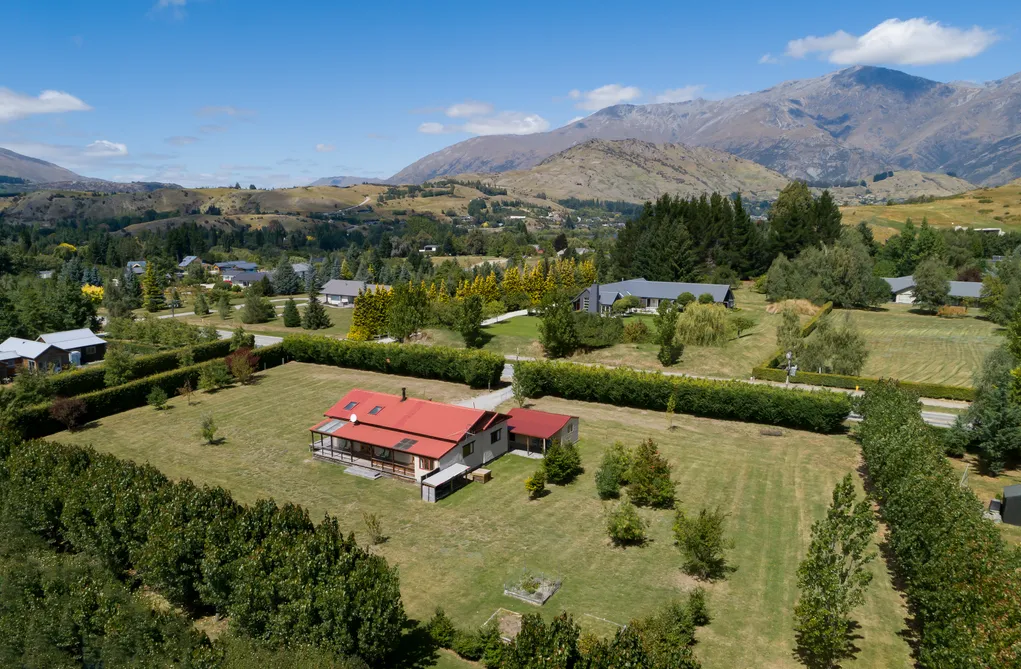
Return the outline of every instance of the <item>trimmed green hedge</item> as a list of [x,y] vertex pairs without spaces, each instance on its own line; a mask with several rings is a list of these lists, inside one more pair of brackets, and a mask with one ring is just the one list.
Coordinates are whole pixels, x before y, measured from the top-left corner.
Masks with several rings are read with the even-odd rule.
[[372,371],[376,372],[463,383],[475,388],[493,387],[499,383],[505,363],[504,357],[486,351],[408,344],[385,344],[334,339],[322,336],[297,335],[287,337],[283,343],[285,352],[296,361]]
[[[137,379],[121,385],[83,394],[78,397],[85,402],[86,412],[83,421],[87,422],[143,406],[147,403],[147,397],[154,388],[160,388],[172,398],[187,380],[196,389],[201,371],[210,361]],[[43,403],[18,412],[13,426],[26,438],[39,438],[62,431],[65,427],[50,416],[50,403]],[[282,343],[256,350],[260,360],[260,370],[280,365],[287,358]]]
[[[878,378],[808,372],[798,369],[795,377],[791,378],[791,382],[837,388],[866,390],[875,387],[885,380]],[[975,388],[911,382],[907,381],[897,381],[898,386],[921,397],[967,401],[973,401],[975,396]],[[786,372],[782,369],[757,367],[752,370],[754,378],[782,382],[786,381]]]
[[[221,340],[216,342],[212,342],[139,357],[133,360],[132,369],[132,378],[142,378],[178,368],[180,353],[191,349],[195,364],[227,355],[229,352],[230,340]],[[102,363],[52,375],[50,383],[55,396],[72,397],[100,390],[105,387],[104,375],[105,371]]]
[[621,368],[593,367],[563,362],[539,361],[520,361],[515,364],[514,377],[527,397],[556,396],[562,398],[661,411],[665,410],[670,396],[675,395],[676,411],[702,416],[779,425],[822,432],[838,431],[852,409],[847,394],[822,391],[812,392],[732,381],[720,381],[666,376],[657,372],[644,372]]

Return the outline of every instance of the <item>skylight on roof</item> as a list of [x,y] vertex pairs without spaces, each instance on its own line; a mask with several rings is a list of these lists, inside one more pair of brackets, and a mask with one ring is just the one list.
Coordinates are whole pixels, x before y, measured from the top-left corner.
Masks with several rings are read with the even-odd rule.
[[345,405],[344,410],[349,411],[353,409],[357,406],[358,402],[354,401],[351,401]]
[[383,408],[382,406],[376,406],[368,412],[371,415],[375,415],[379,413]]

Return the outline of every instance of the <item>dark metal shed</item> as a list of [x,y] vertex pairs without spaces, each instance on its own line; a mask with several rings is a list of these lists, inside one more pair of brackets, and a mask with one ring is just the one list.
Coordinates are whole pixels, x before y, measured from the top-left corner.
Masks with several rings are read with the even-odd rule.
[[1021,483],[1016,485],[1006,486],[1003,491],[1003,503],[1001,512],[1001,516],[1004,523],[1021,526]]

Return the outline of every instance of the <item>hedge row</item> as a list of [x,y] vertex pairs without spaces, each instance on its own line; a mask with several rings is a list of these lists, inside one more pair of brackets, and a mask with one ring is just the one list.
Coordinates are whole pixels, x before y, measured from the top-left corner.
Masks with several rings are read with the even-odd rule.
[[[798,370],[796,376],[791,378],[790,382],[837,388],[866,390],[876,386],[885,380],[877,378],[834,374],[823,374]],[[975,397],[975,388],[902,381],[897,381],[898,386],[920,397],[972,401]],[[756,366],[752,371],[754,378],[780,382],[786,381],[786,370]]]
[[[146,405],[148,394],[155,388],[160,388],[171,397],[187,382],[196,389],[201,371],[213,361],[206,362],[140,378],[121,385],[103,389],[78,396],[85,403],[86,411],[82,421],[87,422]],[[50,416],[50,402],[23,409],[18,412],[11,427],[17,429],[24,438],[38,438],[61,432],[65,427]],[[281,364],[287,358],[282,343],[256,350],[260,360],[260,367],[265,369]]]
[[846,394],[823,391],[811,392],[733,381],[719,381],[667,376],[657,372],[643,372],[629,369],[596,367],[563,362],[539,361],[519,361],[514,366],[515,381],[527,397],[555,396],[567,399],[662,411],[666,409],[670,396],[674,395],[677,411],[707,417],[772,424],[823,432],[838,431],[851,410],[850,400]]
[[862,421],[859,433],[868,474],[884,520],[889,529],[889,544],[920,634],[918,658],[921,667],[1021,667],[1021,573],[1016,552],[1007,549],[996,525],[982,518],[983,506],[969,487],[960,486],[960,477],[943,454],[944,444],[924,426],[916,399],[889,382],[872,387],[861,402]]
[[485,351],[409,344],[385,344],[334,339],[322,336],[298,335],[287,337],[282,345],[291,358],[300,362],[312,363],[467,384],[474,388],[488,388],[498,384],[505,364],[503,357]]
[[[229,354],[230,340],[221,340],[185,348],[137,357],[132,362],[132,378],[141,378],[176,369],[179,365],[180,354],[190,349],[194,362],[199,363]],[[105,385],[104,377],[105,371],[102,363],[52,375],[50,383],[55,396],[69,397],[81,395],[103,389]]]
[[353,536],[344,537],[335,518],[327,517],[316,526],[303,508],[262,499],[251,506],[240,505],[223,488],[198,487],[189,481],[173,482],[151,466],[141,466],[86,448],[42,441],[20,442],[0,438],[0,500],[7,515],[59,550],[85,553],[102,561],[115,575],[148,587],[193,614],[211,611],[230,619],[232,633],[284,646],[309,646],[360,657],[373,666],[384,666],[400,642],[406,618],[400,596],[398,570],[355,544]]

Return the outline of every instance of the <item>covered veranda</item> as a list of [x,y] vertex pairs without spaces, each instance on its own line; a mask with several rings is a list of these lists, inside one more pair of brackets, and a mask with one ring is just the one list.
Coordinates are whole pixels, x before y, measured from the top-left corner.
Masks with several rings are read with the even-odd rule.
[[[413,455],[400,448],[390,448],[338,435],[339,430],[350,423],[337,419],[329,419],[310,429],[311,437],[310,450],[314,458],[359,466],[378,471],[408,480],[416,480],[416,473]],[[408,444],[405,448],[412,446]]]

